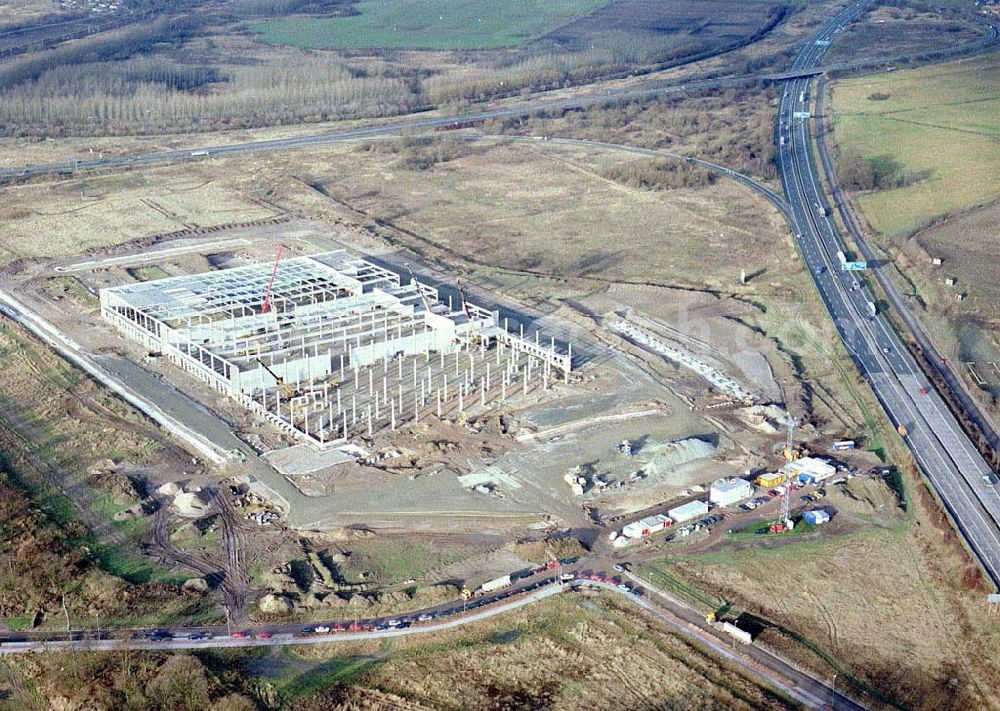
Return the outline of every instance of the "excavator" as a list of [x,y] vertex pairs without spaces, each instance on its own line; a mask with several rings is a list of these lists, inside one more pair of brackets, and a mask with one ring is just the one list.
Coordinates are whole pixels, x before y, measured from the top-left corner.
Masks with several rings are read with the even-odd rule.
[[286,383],[284,379],[276,373],[258,357],[256,360],[261,367],[274,378],[285,400],[288,401],[300,395],[301,393],[293,389]]

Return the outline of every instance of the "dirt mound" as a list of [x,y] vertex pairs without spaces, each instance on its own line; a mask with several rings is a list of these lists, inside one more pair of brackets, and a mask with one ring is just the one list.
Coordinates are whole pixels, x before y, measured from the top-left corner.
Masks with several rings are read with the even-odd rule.
[[538,564],[542,564],[550,560],[550,554],[559,559],[573,558],[585,555],[587,551],[581,543],[575,537],[515,543],[513,550],[514,554],[525,560]]
[[902,515],[897,496],[889,486],[882,479],[874,477],[855,477],[842,486],[828,487],[828,500],[839,512],[860,517],[893,520]]

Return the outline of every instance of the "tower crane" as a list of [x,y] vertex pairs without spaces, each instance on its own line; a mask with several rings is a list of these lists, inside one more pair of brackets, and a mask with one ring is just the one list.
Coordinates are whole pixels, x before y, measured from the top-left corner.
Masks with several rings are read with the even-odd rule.
[[[791,482],[785,482],[785,490],[781,498],[781,509],[778,521],[770,527],[771,533],[778,533],[792,529],[794,525],[791,519],[790,514]],[[793,440],[794,430],[799,421],[789,416],[787,420],[788,431],[784,453],[785,459],[789,462],[796,460],[796,454],[793,448]]]

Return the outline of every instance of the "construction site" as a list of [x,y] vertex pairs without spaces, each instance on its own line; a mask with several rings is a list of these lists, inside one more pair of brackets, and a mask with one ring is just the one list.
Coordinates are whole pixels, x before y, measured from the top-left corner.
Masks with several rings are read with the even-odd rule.
[[533,342],[511,332],[496,312],[466,301],[460,288],[460,304],[440,301],[438,290],[412,278],[405,285],[398,274],[343,251],[281,259],[281,247],[272,268],[259,264],[100,290],[101,316],[121,331],[294,437],[318,447],[343,444],[359,433],[369,436],[425,416],[464,415],[506,400],[509,393],[547,387],[554,378],[570,379],[571,344],[557,350],[554,338],[543,344],[537,330]]

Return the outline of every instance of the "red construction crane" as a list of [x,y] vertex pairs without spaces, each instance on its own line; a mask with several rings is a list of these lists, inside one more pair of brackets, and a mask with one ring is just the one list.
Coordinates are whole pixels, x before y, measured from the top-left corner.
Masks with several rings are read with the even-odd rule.
[[262,307],[262,315],[267,313],[270,307],[270,297],[274,281],[278,268],[279,262],[281,258],[284,248],[282,244],[279,244],[278,247],[276,257],[266,291],[264,297]]

